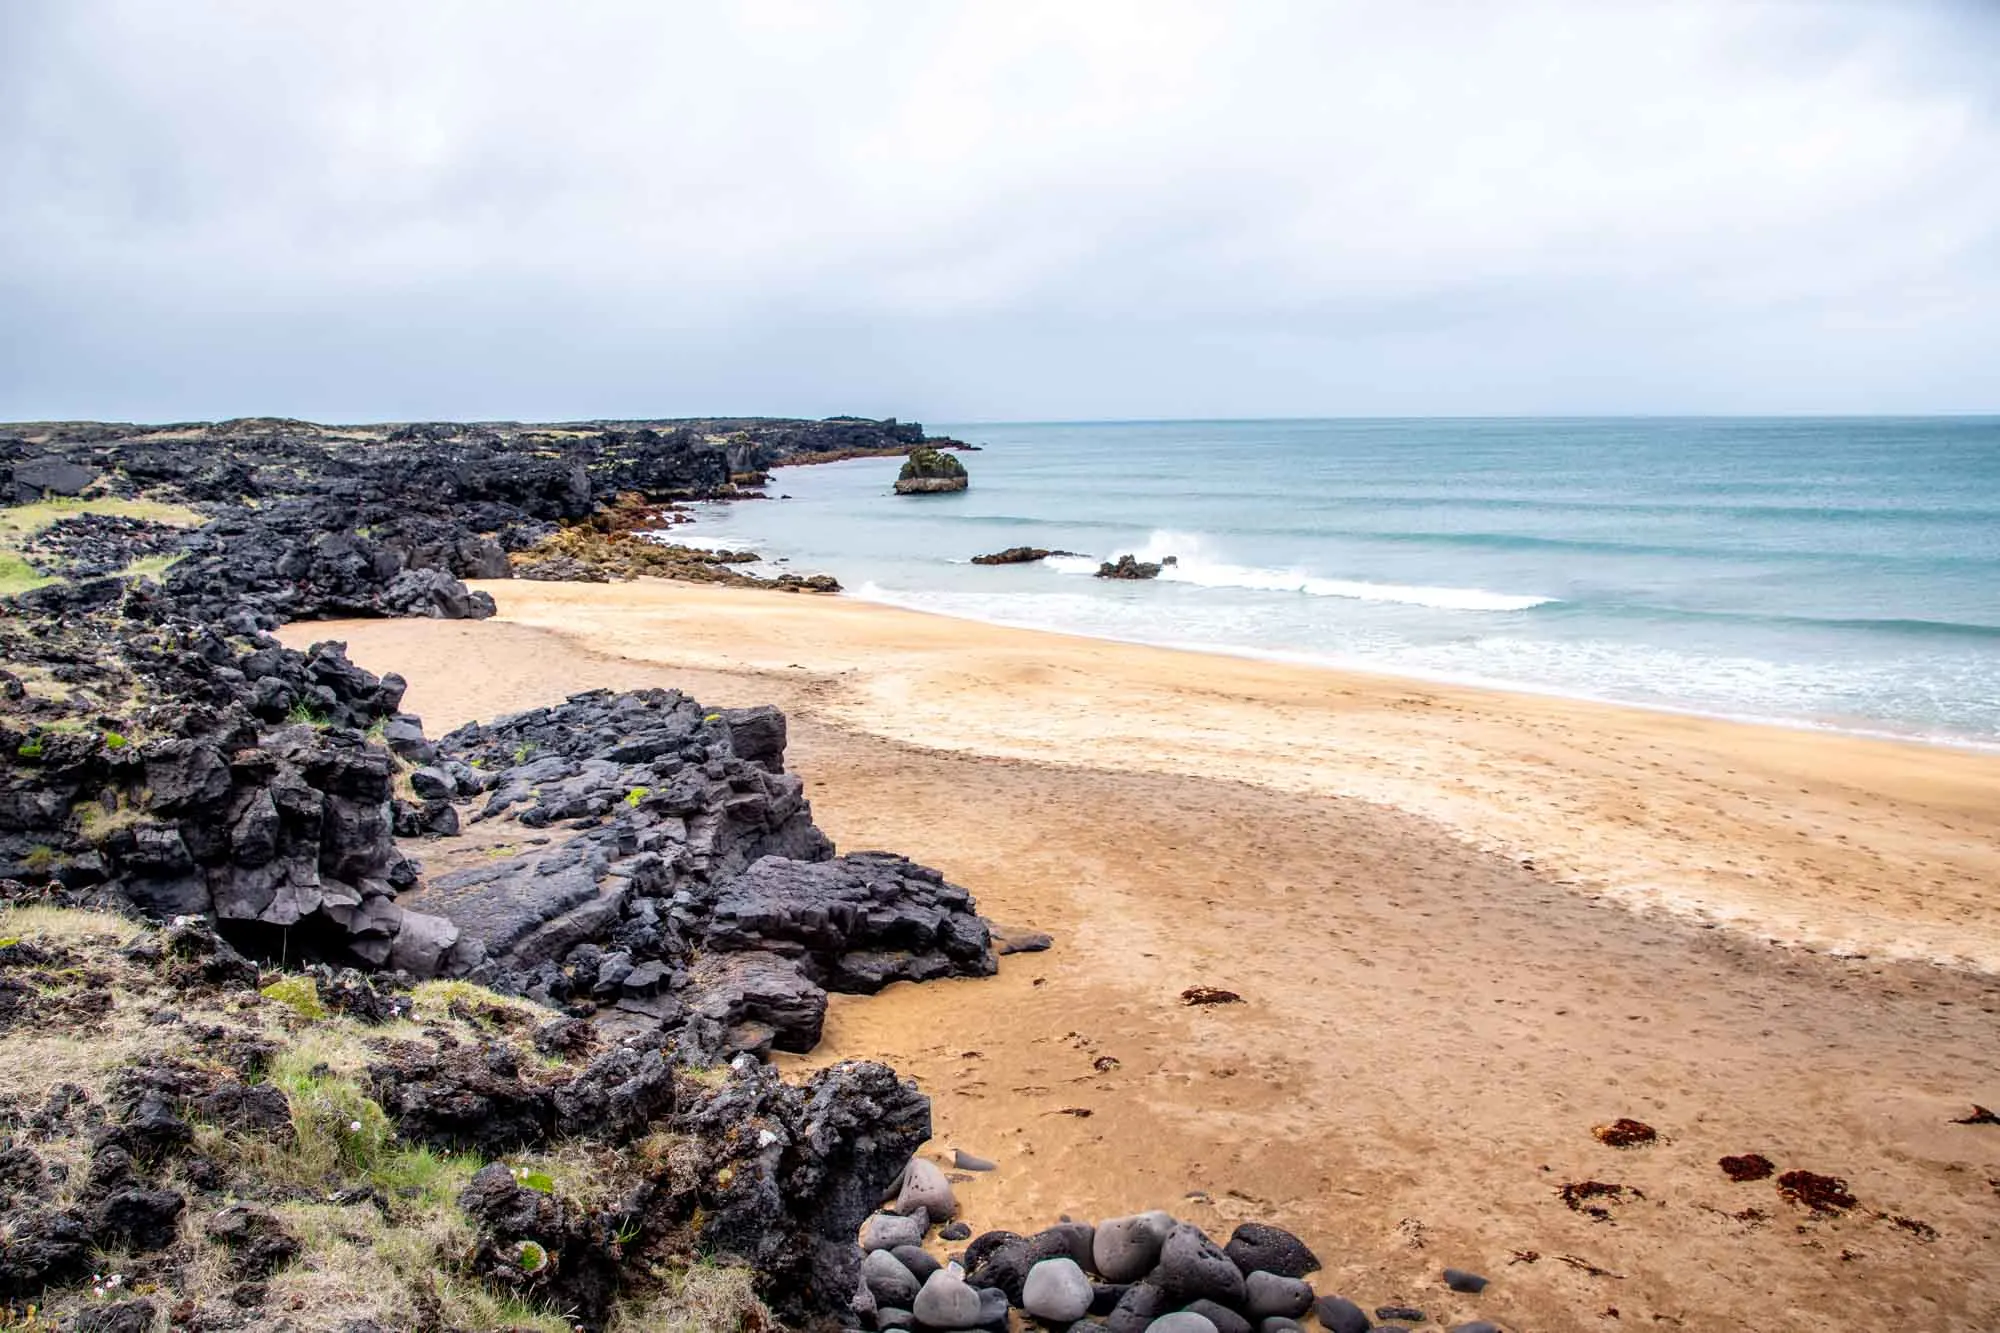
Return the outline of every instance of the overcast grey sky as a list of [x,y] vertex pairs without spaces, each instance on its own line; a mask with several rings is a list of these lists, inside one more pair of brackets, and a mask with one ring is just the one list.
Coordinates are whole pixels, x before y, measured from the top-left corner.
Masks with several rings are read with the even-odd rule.
[[0,418],[184,419],[264,412],[337,419],[860,412],[929,420],[1383,414],[2000,410],[2000,3],[1752,3],[1748,0],[1033,3],[579,0],[575,3],[4,0],[0,5]]

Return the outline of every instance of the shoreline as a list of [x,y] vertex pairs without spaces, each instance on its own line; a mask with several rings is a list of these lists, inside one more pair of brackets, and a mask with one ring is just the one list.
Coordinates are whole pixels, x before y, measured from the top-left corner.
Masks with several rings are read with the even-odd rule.
[[1986,739],[1953,733],[1898,730],[1879,719],[1817,720],[1809,717],[1725,712],[1693,705],[1581,693],[1556,686],[1477,675],[1426,671],[1415,668],[1394,669],[1369,661],[1289,649],[1122,637],[999,617],[970,615],[913,604],[882,594],[871,595],[862,588],[843,588],[836,596],[911,613],[1001,628],[1138,647],[1296,666],[1393,682],[1402,681],[1575,702],[1759,727],[1769,727],[2000,756],[2000,738]]

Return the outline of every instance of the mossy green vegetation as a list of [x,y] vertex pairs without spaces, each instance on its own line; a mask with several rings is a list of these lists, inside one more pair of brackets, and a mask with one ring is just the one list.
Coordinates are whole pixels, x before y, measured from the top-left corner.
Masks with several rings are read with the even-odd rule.
[[260,993],[267,999],[285,1006],[307,1021],[317,1021],[327,1018],[329,1014],[321,999],[315,982],[311,977],[291,975],[280,977],[262,987]]
[[56,582],[55,578],[41,573],[35,569],[21,556],[0,549],[0,597],[11,597]]
[[[0,508],[0,597],[11,597],[60,580],[39,572],[23,556],[24,543],[59,520],[82,514],[97,514],[138,519],[179,527],[199,526],[207,519],[191,508],[150,500],[103,497],[51,498],[28,504]],[[152,557],[135,562],[125,573],[158,577],[171,562],[172,557]]]
[[943,478],[958,478],[967,476],[967,470],[956,456],[928,447],[921,447],[911,451],[899,473],[899,480],[909,480],[928,477]]
[[183,557],[177,554],[163,554],[143,557],[130,563],[120,572],[119,577],[134,578],[143,577],[158,580],[175,564]]
[[[25,941],[76,952],[26,979],[49,999],[51,1021],[35,1032],[10,1034],[10,1061],[0,1065],[0,1096],[18,1099],[63,1079],[102,1102],[132,1063],[215,1069],[216,1052],[193,1034],[230,1028],[267,1053],[252,1072],[216,1071],[282,1092],[290,1133],[229,1125],[186,1111],[193,1137],[187,1160],[228,1174],[232,1189],[270,1209],[301,1250],[265,1280],[261,1308],[303,1333],[333,1333],[364,1317],[385,1326],[574,1333],[578,1314],[536,1294],[565,1261],[541,1237],[486,1236],[520,1276],[498,1280],[472,1263],[482,1239],[458,1202],[486,1161],[480,1154],[406,1141],[374,1095],[383,1065],[424,1044],[506,1044],[525,1067],[547,1009],[461,981],[432,981],[413,988],[412,1018],[372,1026],[333,1008],[309,975],[267,972],[258,1002],[239,992],[178,989],[172,961],[123,947],[143,941],[152,929],[114,915],[39,905],[0,908],[0,949]],[[626,1285],[603,1319],[605,1333],[720,1333],[772,1327],[746,1269],[699,1258],[685,1230],[662,1249],[660,1234],[613,1210],[639,1174],[664,1172],[679,1139],[661,1125],[630,1142],[555,1140],[505,1160],[520,1187],[552,1196],[575,1215],[602,1215]],[[229,1252],[199,1227],[219,1197],[172,1158],[152,1166],[161,1185],[189,1196],[188,1220],[170,1254],[95,1257],[103,1272],[139,1273],[127,1289],[163,1310],[183,1301],[200,1310],[228,1310],[238,1282]],[[92,1283],[80,1281],[44,1290],[34,1313],[0,1304],[0,1330],[50,1333],[106,1302]],[[37,1153],[81,1183],[90,1162],[89,1140],[80,1133],[35,1143]],[[147,1021],[167,1000],[185,1020],[166,1029]],[[253,1308],[249,1325],[267,1322]]]

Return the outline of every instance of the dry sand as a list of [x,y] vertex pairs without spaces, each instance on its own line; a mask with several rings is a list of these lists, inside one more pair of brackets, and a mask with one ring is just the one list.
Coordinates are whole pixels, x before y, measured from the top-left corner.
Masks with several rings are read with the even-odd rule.
[[[988,916],[1054,932],[1052,952],[1006,959],[999,977],[836,998],[818,1062],[857,1055],[887,1059],[934,1095],[939,1153],[959,1146],[1002,1163],[959,1187],[974,1227],[1027,1228],[1162,1206],[1220,1233],[1247,1217],[1296,1228],[1327,1262],[1319,1283],[1373,1305],[1408,1299],[1444,1323],[1479,1315],[1519,1329],[2000,1329],[2000,1128],[1951,1124],[2000,1092],[2000,758],[1006,630],[829,599],[642,582],[619,586],[490,583],[502,615],[485,624],[397,621],[291,626],[289,642],[341,636],[364,666],[402,671],[432,731],[594,686],[675,685],[715,705],[776,701],[793,715],[791,765],[806,777],[818,820],[844,849],[891,847],[938,866],[977,894]],[[1848,1180],[1859,1207],[1825,1218],[1783,1202],[1773,1182],[1730,1184],[1716,1159],[1745,1152]],[[1593,1179],[1637,1189],[1600,1221],[1564,1207],[1559,1187]],[[1594,1142],[1590,1128],[1623,1115],[1658,1126],[1662,1143],[1620,1152]],[[1436,1277],[1450,1263],[1495,1279],[1482,1297],[1451,1296]],[[1177,996],[1196,984],[1239,991],[1242,1004],[1190,1009]]]

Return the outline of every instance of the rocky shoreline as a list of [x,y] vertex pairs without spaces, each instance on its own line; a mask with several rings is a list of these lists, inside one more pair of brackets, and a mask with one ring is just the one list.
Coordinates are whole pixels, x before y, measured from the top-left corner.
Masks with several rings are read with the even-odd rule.
[[[63,1328],[291,1328],[482,1327],[499,1299],[572,1330],[625,1329],[706,1264],[738,1265],[767,1312],[789,1325],[900,1326],[862,1277],[870,1208],[929,1179],[929,1099],[880,1064],[842,1064],[797,1087],[776,1078],[761,1056],[816,1046],[830,993],[995,971],[1000,951],[1048,946],[1047,936],[992,930],[965,889],[889,852],[836,854],[784,760],[786,721],[776,708],[710,710],[676,691],[594,692],[434,738],[402,707],[403,681],[357,668],[337,642],[288,650],[267,632],[286,621],[358,615],[480,619],[494,606],[463,579],[670,576],[745,582],[731,558],[637,538],[676,502],[724,497],[785,459],[897,443],[920,426],[840,421],[596,424],[580,427],[409,426],[362,431],[269,420],[171,428],[44,426],[0,438],[5,487],[25,507],[72,500],[35,540],[56,580],[5,602],[0,635],[0,907],[19,928],[0,939],[0,1033],[112,1044],[131,1058],[36,1095],[10,1083],[0,1095],[0,1307],[60,1312]],[[305,1223],[326,1196],[351,1227],[404,1228],[448,1286],[413,1325],[267,1305],[297,1276],[360,1263]],[[909,1312],[932,1327],[990,1326],[992,1290],[1021,1303],[1001,1269],[1032,1251],[987,1238],[964,1256],[976,1323],[926,1320],[942,1295]],[[1107,1310],[1116,1330],[1179,1317],[1178,1285],[1130,1285]],[[571,1143],[600,1146],[589,1189],[543,1188],[548,1171],[501,1158],[559,1155]],[[156,503],[208,519],[194,530],[92,517],[94,500]],[[452,1152],[471,1165],[444,1190],[397,1181]],[[256,1080],[332,1043],[346,1053],[269,1082]],[[107,1290],[100,1257],[114,1253],[135,1270]]]

